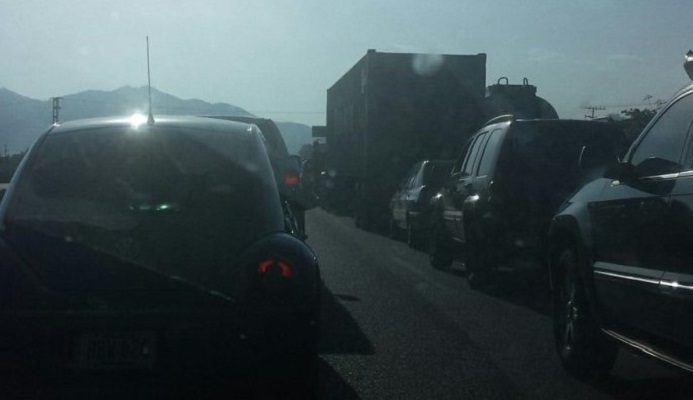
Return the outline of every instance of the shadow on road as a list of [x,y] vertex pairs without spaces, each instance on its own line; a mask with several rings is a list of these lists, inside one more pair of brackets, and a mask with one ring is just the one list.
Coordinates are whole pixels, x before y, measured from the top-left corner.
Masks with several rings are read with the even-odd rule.
[[551,316],[551,304],[550,289],[547,275],[542,271],[519,271],[517,272],[503,272],[499,274],[496,281],[492,284],[480,290],[488,294],[514,304],[522,306],[547,316]]
[[321,334],[319,350],[321,354],[373,354],[375,350],[373,345],[361,330],[357,323],[346,309],[340,301],[357,302],[361,300],[359,298],[345,294],[332,294],[327,287],[323,285],[322,292]]
[[630,400],[651,399],[659,399],[678,400],[691,399],[693,391],[693,381],[691,381],[690,376],[680,372],[680,376],[633,379],[626,379],[615,376],[610,376],[600,381],[593,384],[593,386],[616,399]]
[[327,363],[323,361],[320,366],[319,373],[319,399],[342,400],[353,400],[360,399],[358,395],[348,383],[344,381],[337,371],[336,371]]
[[[358,399],[356,393],[325,360],[319,358],[313,368],[304,375],[305,379],[297,380],[288,377],[296,375],[270,372],[263,368],[232,374],[212,366],[212,374],[180,374],[167,376],[144,373],[113,373],[85,374],[66,373],[34,375],[30,372],[0,376],[0,399],[65,399],[69,398],[90,399],[217,399],[221,398],[264,399],[310,399],[319,398],[342,399]],[[345,294],[333,295],[323,284],[322,291],[322,322],[319,354],[374,354],[374,347],[341,303],[343,301],[356,302],[361,300],[356,297]]]

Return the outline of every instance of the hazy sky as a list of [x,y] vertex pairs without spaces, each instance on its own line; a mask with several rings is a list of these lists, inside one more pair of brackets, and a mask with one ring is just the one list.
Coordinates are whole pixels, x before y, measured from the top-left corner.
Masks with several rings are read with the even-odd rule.
[[[693,46],[690,17],[693,13],[692,0],[520,0],[424,0],[250,0],[188,1],[0,0],[0,86],[40,100],[91,89],[112,90],[125,85],[138,86],[146,84],[145,35],[150,35],[152,86],[179,97],[234,104],[262,116],[311,124],[325,124],[325,91],[371,48],[379,51],[460,54],[487,53],[487,83],[493,83],[503,75],[513,83],[520,83],[525,76],[538,87],[538,94],[553,104],[561,117],[584,117],[583,105],[628,105],[641,103],[646,94],[664,100],[688,81],[682,67],[684,53]],[[617,112],[626,107],[616,107],[607,111]]]

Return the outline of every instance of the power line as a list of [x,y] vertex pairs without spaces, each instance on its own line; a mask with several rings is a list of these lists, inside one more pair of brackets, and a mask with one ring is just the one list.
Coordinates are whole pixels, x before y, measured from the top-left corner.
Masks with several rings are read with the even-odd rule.
[[595,115],[594,114],[596,110],[605,110],[605,107],[601,106],[583,106],[582,109],[591,110],[591,115],[585,115],[585,118],[588,119],[594,119],[595,117]]

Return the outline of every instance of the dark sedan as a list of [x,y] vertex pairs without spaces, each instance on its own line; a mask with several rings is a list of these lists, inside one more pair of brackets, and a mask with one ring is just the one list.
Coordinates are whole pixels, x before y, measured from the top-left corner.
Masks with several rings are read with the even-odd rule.
[[85,120],[54,126],[37,140],[16,172],[0,206],[0,368],[81,373],[99,371],[139,371],[157,374],[184,371],[205,371],[218,375],[260,366],[284,369],[285,374],[303,374],[317,358],[319,279],[318,261],[309,247],[296,237],[286,233],[279,196],[263,142],[255,125],[192,117],[160,117],[151,125],[141,118]]
[[420,246],[426,239],[428,234],[432,208],[430,201],[445,181],[454,163],[454,160],[424,160],[415,164],[401,182],[390,203],[390,235],[397,238],[399,231],[406,231],[406,242],[412,247]]

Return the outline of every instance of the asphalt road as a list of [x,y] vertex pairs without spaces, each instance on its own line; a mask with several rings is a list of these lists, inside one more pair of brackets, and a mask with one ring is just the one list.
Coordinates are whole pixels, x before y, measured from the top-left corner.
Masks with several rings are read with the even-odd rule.
[[325,289],[321,345],[320,396],[326,399],[685,399],[693,399],[693,380],[690,376],[623,349],[611,376],[600,382],[583,382],[568,375],[562,370],[554,353],[545,281],[542,277],[523,274],[505,276],[501,285],[493,290],[481,292],[470,289],[464,277],[463,265],[456,262],[448,272],[430,268],[426,253],[410,249],[403,243],[355,228],[352,219],[314,210],[307,214],[308,242],[319,256]]
[[[600,382],[582,382],[564,373],[554,353],[545,279],[525,274],[507,275],[496,289],[483,292],[470,289],[464,277],[463,265],[456,262],[450,270],[442,271],[430,268],[426,253],[408,248],[404,243],[355,228],[351,218],[335,216],[318,209],[308,212],[306,217],[308,241],[319,257],[324,285],[318,382],[311,390],[295,392],[297,399],[316,393],[322,399],[677,399],[693,399],[693,380],[691,376],[623,350],[611,376]],[[73,381],[57,377],[44,382],[23,375],[2,377],[0,398],[38,398],[151,399],[156,398],[203,399],[287,398],[285,387],[272,376],[269,380],[241,377],[236,382],[189,378],[173,382],[152,380],[141,376],[113,376],[107,373]]]

